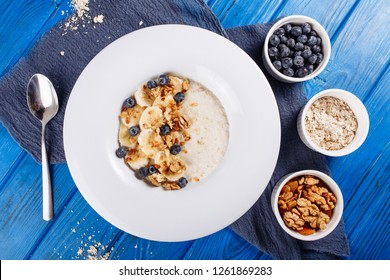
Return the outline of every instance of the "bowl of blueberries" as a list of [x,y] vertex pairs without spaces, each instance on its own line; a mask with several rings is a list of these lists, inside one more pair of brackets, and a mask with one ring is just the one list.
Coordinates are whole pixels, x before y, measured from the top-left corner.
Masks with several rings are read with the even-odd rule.
[[310,17],[298,15],[292,15],[281,19],[275,23],[269,31],[266,37],[262,54],[264,64],[268,72],[275,78],[281,81],[289,83],[300,82],[311,79],[320,74],[326,66],[329,60],[331,53],[331,46],[329,37],[325,29],[316,21]]

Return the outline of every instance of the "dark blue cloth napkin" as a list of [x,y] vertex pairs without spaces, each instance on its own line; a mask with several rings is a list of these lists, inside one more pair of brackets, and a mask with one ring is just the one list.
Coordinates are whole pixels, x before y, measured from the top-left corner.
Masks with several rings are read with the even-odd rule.
[[[107,0],[103,1],[90,1],[88,15],[92,17],[89,23],[88,18],[73,25],[78,25],[77,30],[65,30],[65,22],[60,23],[43,36],[27,56],[19,61],[0,81],[0,91],[2,98],[0,105],[0,120],[8,130],[14,139],[40,163],[40,123],[28,111],[25,94],[28,80],[33,73],[42,73],[50,78],[59,95],[60,109],[57,115],[47,126],[47,140],[49,159],[51,163],[65,163],[62,134],[64,114],[67,102],[73,86],[83,69],[97,53],[114,40],[132,31],[149,26],[170,23],[192,25],[207,29],[226,37],[238,45],[251,56],[264,72],[273,89],[278,104],[281,119],[282,139],[280,154],[275,171],[264,193],[252,208],[231,226],[234,231],[255,246],[276,259],[337,259],[349,255],[349,247],[347,238],[344,232],[344,225],[342,221],[334,232],[320,241],[308,242],[301,242],[287,235],[279,226],[270,208],[270,198],[273,186],[284,174],[303,169],[316,169],[328,173],[326,161],[324,157],[310,150],[300,141],[296,128],[296,118],[299,110],[306,103],[306,96],[302,84],[285,84],[272,79],[263,67],[261,59],[261,51],[266,33],[271,25],[261,24],[224,30],[215,16],[206,4],[200,0],[136,0]],[[104,16],[103,23],[93,23],[92,18],[100,14]]]

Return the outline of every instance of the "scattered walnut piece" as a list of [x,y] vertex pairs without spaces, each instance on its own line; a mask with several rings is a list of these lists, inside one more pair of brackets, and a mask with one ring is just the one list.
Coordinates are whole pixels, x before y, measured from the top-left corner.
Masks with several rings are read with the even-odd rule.
[[284,185],[278,198],[279,210],[286,225],[303,235],[309,235],[315,233],[316,231],[325,229],[331,218],[332,212],[338,199],[331,193],[326,185],[320,179],[310,175],[293,178]]

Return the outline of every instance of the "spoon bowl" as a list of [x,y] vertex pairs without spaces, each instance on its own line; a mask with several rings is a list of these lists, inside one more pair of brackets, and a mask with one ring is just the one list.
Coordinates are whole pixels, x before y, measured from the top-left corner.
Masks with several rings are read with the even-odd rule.
[[56,92],[52,84],[48,78],[41,74],[34,74],[29,80],[27,88],[27,103],[30,111],[42,124],[42,136],[41,140],[42,152],[42,185],[43,205],[43,219],[47,221],[51,220],[53,217],[53,205],[52,190],[47,157],[45,137],[45,132],[46,124],[57,114],[59,105]]

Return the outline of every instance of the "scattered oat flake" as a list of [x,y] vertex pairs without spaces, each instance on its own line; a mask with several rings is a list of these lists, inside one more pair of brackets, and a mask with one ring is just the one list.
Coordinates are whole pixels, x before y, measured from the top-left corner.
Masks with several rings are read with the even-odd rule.
[[60,51],[60,55],[63,56],[65,55],[65,52],[64,51]]
[[77,256],[81,256],[82,255],[84,251],[83,248],[79,248],[77,252]]
[[139,26],[143,25],[143,21],[142,20],[139,22]]
[[97,24],[98,23],[103,23],[104,16],[102,15],[97,15],[99,16],[95,16],[93,19],[93,22]]
[[89,11],[89,6],[88,8],[89,0],[72,0],[71,5],[76,9],[78,16],[78,17],[82,18],[86,12],[87,11]]

